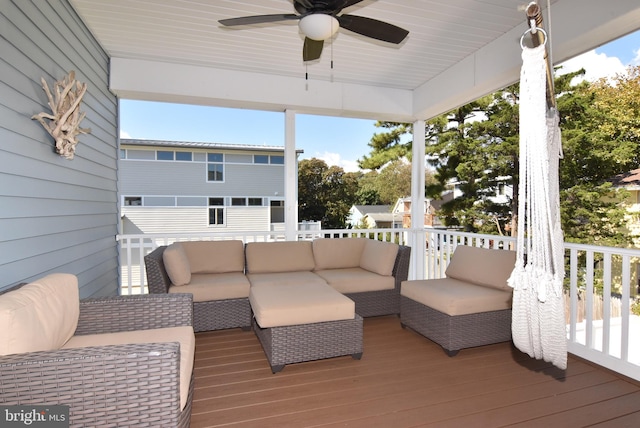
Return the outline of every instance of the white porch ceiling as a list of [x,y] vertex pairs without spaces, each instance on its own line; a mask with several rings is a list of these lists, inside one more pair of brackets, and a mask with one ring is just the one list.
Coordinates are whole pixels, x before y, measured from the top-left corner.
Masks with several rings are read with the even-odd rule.
[[[519,37],[526,28],[523,9],[528,0],[365,0],[343,12],[385,21],[409,30],[409,37],[399,46],[378,42],[341,29],[332,41],[326,43],[321,59],[305,66],[302,60],[303,38],[295,21],[230,28],[219,25],[217,20],[242,16],[294,12],[291,0],[239,1],[235,0],[69,0],[112,59],[111,87],[120,97],[275,110],[293,109],[300,112],[407,121],[431,117],[516,81],[520,65]],[[640,28],[640,3],[636,0],[552,0],[552,27],[553,57],[556,63]],[[546,7],[547,0],[540,0],[540,4]]]

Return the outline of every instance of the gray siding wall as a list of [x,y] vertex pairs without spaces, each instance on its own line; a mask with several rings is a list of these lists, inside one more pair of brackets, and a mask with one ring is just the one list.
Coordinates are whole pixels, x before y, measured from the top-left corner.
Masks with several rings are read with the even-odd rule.
[[121,195],[155,195],[190,196],[194,195],[203,196],[262,196],[273,197],[276,191],[280,195],[284,195],[284,167],[280,165],[240,164],[226,163],[224,169],[224,182],[207,182],[207,166],[206,162],[148,161],[128,160],[120,160],[119,180]]
[[197,208],[175,207],[171,208],[149,207],[122,207],[123,223],[122,229],[124,234],[161,233],[199,233],[265,231],[270,229],[269,219],[270,215],[270,207],[226,207],[225,226],[209,226],[208,221],[208,208]]
[[[35,279],[52,272],[66,272],[78,275],[81,297],[116,294],[118,286],[118,266],[116,236],[118,223],[117,200],[117,99],[108,89],[108,58],[66,0],[0,0],[0,288]],[[53,138],[30,116],[44,111],[50,112],[40,80],[43,76],[50,88],[71,70],[75,70],[77,79],[89,85],[80,108],[87,114],[80,126],[93,129],[90,135],[81,135],[74,160],[64,159],[55,153]]]

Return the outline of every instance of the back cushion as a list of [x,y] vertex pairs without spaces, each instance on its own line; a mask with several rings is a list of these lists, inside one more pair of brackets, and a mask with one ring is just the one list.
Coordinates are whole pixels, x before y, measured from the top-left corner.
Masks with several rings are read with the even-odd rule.
[[175,242],[167,247],[162,254],[165,269],[172,283],[177,286],[187,285],[191,280],[191,273],[189,261],[183,246],[180,242]]
[[77,327],[79,315],[79,294],[77,278],[73,275],[59,273],[49,275],[13,291],[0,295],[0,355],[5,355],[30,352],[56,350],[66,343],[73,335]]
[[362,254],[367,238],[340,238],[336,239],[324,238],[314,240],[312,245],[315,264],[315,270],[335,269],[359,267]]
[[240,240],[231,240],[227,241],[198,241],[182,242],[186,254],[190,265],[191,273],[195,274],[206,273],[219,273],[244,272],[245,263],[244,256],[244,243]]
[[508,286],[507,281],[511,274],[515,265],[516,255],[515,251],[497,250],[460,245],[456,247],[446,271],[446,276],[452,278],[502,290],[511,291],[511,287]]
[[267,273],[284,272],[313,271],[315,264],[312,249],[312,243],[307,241],[289,241],[287,242],[263,242],[247,243],[246,250],[247,272],[252,273]]
[[360,267],[369,271],[385,276],[391,276],[399,248],[397,244],[379,241],[370,239],[367,239],[361,256]]

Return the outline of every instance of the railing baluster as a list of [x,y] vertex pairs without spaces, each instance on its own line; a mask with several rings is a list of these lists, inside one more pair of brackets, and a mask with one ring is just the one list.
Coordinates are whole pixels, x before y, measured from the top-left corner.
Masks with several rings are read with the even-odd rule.
[[622,293],[621,336],[621,359],[624,361],[629,361],[630,323],[630,259],[629,255],[622,255]]
[[603,324],[602,329],[603,336],[602,337],[602,351],[606,354],[610,354],[611,330],[611,278],[612,256],[608,251],[602,254],[604,258],[603,283],[603,297],[602,306],[603,310],[602,317]]

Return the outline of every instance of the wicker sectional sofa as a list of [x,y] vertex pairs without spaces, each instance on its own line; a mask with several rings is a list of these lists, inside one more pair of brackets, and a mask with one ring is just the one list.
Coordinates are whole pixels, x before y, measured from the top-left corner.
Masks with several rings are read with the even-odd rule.
[[250,288],[256,284],[293,282],[300,283],[311,281],[329,285],[355,302],[355,312],[364,317],[394,314],[400,314],[400,284],[407,279],[410,253],[410,247],[361,238],[321,239],[312,241],[243,243],[239,241],[198,241],[182,242],[159,247],[145,257],[146,274],[150,293],[192,293],[194,297],[194,328],[195,332],[240,327],[251,327],[252,314],[249,298]]

